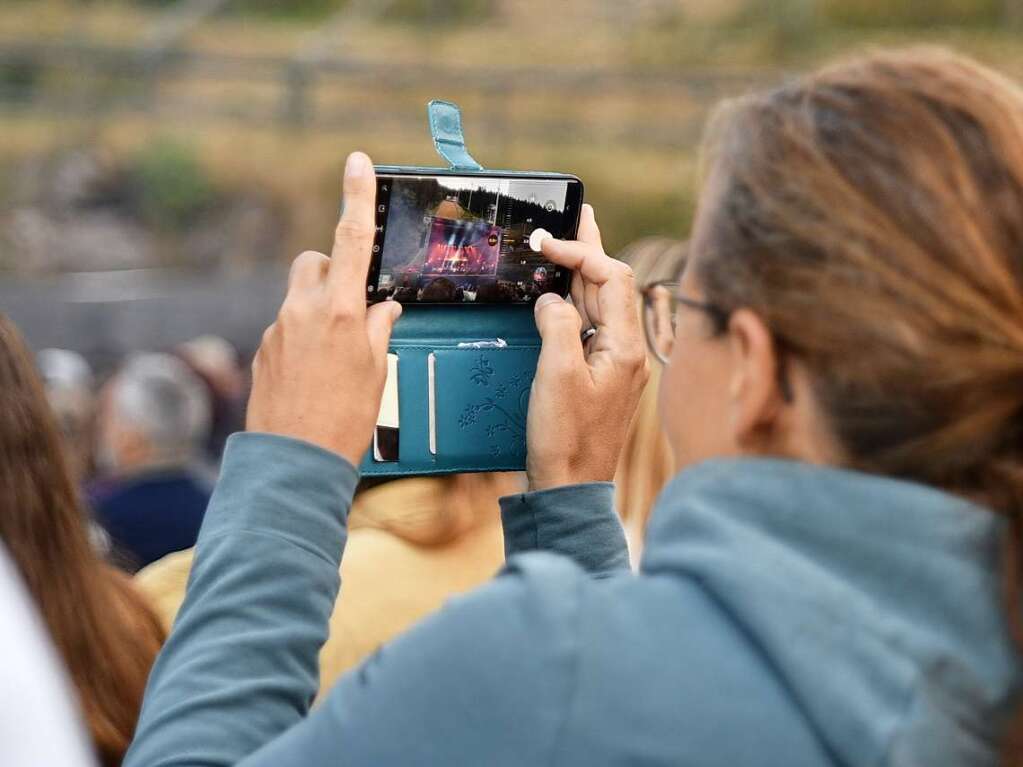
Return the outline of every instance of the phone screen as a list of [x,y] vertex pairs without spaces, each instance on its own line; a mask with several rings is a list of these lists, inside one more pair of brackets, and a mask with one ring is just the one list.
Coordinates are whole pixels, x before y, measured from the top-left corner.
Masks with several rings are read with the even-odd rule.
[[572,177],[523,177],[390,174],[378,171],[376,233],[367,290],[370,303],[392,298],[403,303],[529,303],[545,292],[567,293],[571,275],[569,271],[544,259],[538,245],[546,233],[558,238],[575,238],[582,197],[582,182]]

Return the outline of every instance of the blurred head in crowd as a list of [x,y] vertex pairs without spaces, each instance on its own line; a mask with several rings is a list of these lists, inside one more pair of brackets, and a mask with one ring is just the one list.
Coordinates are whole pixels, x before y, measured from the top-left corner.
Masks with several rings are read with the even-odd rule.
[[210,408],[209,393],[202,382],[183,361],[171,355],[159,353],[147,353],[130,357],[107,384],[104,391],[99,414],[97,459],[104,468],[122,473],[155,467],[185,465],[197,459],[210,429]]
[[245,384],[238,353],[234,346],[224,338],[213,335],[202,335],[178,346],[176,352],[198,373],[203,377],[215,392],[224,397],[234,399],[244,395]]
[[54,413],[66,447],[69,467],[74,477],[81,482],[91,469],[95,407],[94,382],[92,369],[83,356],[69,349],[42,349],[36,356],[36,363],[44,384],[47,399]]
[[147,676],[163,637],[161,625],[124,576],[100,560],[89,544],[86,521],[68,465],[58,429],[30,354],[14,326],[0,314],[0,535],[38,607],[76,686],[79,702],[102,760],[107,765],[119,764],[133,733]]
[[443,277],[439,277],[434,279],[421,290],[420,300],[424,302],[455,302],[458,298],[458,287],[450,280]]
[[185,361],[206,385],[210,399],[210,427],[205,446],[210,458],[218,462],[229,435],[243,428],[245,399],[247,392],[247,381],[246,372],[241,365],[238,352],[232,344],[224,338],[213,335],[202,335],[175,348],[176,354]]
[[[630,555],[636,563],[642,550],[642,543],[648,517],[654,501],[664,485],[674,473],[671,450],[663,433],[657,407],[657,395],[660,377],[659,367],[652,360],[650,376],[623,446],[615,476],[616,504],[629,540]],[[686,243],[668,237],[650,237],[636,241],[628,246],[616,257],[633,268],[637,285],[641,287],[652,283],[676,279],[685,258]]]

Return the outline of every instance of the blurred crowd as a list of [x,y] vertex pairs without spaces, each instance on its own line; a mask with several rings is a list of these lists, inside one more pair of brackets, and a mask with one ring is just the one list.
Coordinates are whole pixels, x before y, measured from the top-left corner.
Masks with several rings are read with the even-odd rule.
[[94,541],[109,558],[128,572],[134,572],[172,552],[187,548],[195,541],[227,436],[241,427],[248,383],[237,352],[226,339],[204,335],[167,352],[134,353],[102,380],[97,379],[84,357],[70,350],[43,349],[36,358],[50,404],[69,452],[69,468],[80,486],[93,517]]

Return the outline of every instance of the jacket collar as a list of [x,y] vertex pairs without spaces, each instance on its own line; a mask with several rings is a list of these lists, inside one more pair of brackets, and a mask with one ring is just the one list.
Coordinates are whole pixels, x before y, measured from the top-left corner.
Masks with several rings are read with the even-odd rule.
[[[1004,523],[996,514],[963,499],[923,485],[851,471],[780,460],[745,459],[707,462],[681,472],[663,491],[653,511],[640,568],[645,574],[669,574],[695,579],[763,653],[824,741],[851,763],[874,763],[900,744],[919,763],[944,764],[952,752],[981,765],[993,758],[993,741],[1021,676],[1016,652],[1009,640],[1001,597],[998,555]],[[944,748],[940,761],[923,758]]]

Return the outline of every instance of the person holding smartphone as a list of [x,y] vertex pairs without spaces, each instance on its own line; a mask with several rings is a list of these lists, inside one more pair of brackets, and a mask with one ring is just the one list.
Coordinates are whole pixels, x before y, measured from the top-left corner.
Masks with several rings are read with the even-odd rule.
[[373,233],[373,172],[365,154],[350,156],[344,183],[345,206],[332,256],[306,252],[294,262],[287,297],[256,358],[247,433],[232,438],[200,539],[187,600],[152,675],[128,767],[202,765],[762,765],[994,765],[1002,759],[1023,677],[1010,626],[1018,625],[1023,484],[1023,93],[996,73],[946,52],[914,51],[860,58],[726,106],[711,123],[708,173],[682,278],[644,291],[648,345],[664,364],[660,413],[680,471],[657,501],[638,574],[632,576],[609,480],[647,373],[632,272],[604,254],[592,210],[584,210],[577,241],[545,240],[543,255],[575,273],[571,303],[545,295],[534,306],[543,344],[528,413],[528,492],[502,500],[508,566],[491,584],[452,602],[344,677],[311,714],[319,650],[339,584],[337,574],[357,464],[369,444],[384,376],[389,331],[401,307],[393,301],[366,307],[364,294]]

